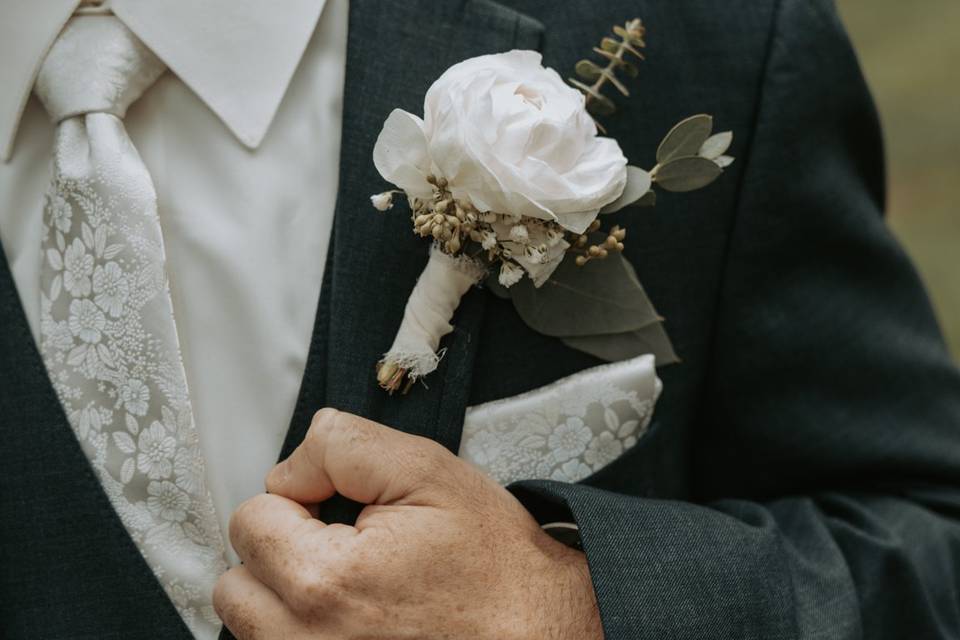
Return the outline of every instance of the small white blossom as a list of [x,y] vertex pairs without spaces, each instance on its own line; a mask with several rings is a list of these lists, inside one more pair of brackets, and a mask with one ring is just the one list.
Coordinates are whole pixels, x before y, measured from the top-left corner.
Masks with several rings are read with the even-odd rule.
[[89,299],[76,299],[71,302],[69,309],[69,327],[72,333],[86,343],[98,343],[101,338],[101,333],[106,325],[106,319],[102,311]]
[[503,262],[499,274],[498,280],[501,285],[508,288],[520,281],[524,273],[523,269],[514,263],[510,262]]
[[559,425],[549,437],[548,444],[557,461],[565,461],[582,454],[592,439],[593,435],[589,427],[579,417],[571,416],[564,423]]
[[181,522],[186,519],[186,512],[190,505],[190,497],[170,481],[151,481],[147,488],[148,495],[147,506],[150,511],[161,518],[168,521]]
[[63,233],[69,232],[72,222],[72,207],[63,197],[57,194],[51,194],[47,196],[48,202],[48,208],[51,224]]
[[166,478],[170,475],[173,465],[172,459],[176,449],[177,442],[166,430],[160,422],[154,421],[151,426],[140,433],[138,441],[139,453],[137,459],[137,468],[142,472],[147,474],[149,478],[154,479]]
[[511,240],[518,243],[526,243],[529,239],[529,233],[527,227],[522,224],[518,224],[511,227],[509,235]]
[[150,396],[150,391],[148,386],[139,379],[130,378],[119,388],[119,400],[130,414],[137,416],[142,416],[147,413]]
[[584,460],[596,470],[600,469],[613,461],[619,457],[623,451],[623,445],[610,431],[605,431],[592,441],[584,454]]
[[77,297],[89,295],[91,288],[91,276],[94,270],[94,258],[86,252],[86,248],[80,238],[74,238],[73,242],[67,247],[63,257],[63,266],[64,270],[63,285],[72,295]]
[[370,196],[371,204],[379,211],[387,211],[393,207],[393,191],[388,191]]
[[95,295],[94,300],[98,306],[115,318],[120,317],[123,311],[123,306],[129,295],[129,284],[127,279],[118,263],[111,261],[102,266],[96,266],[93,275],[93,291]]
[[486,250],[491,250],[495,248],[497,244],[497,237],[492,231],[486,230],[481,232],[481,246]]

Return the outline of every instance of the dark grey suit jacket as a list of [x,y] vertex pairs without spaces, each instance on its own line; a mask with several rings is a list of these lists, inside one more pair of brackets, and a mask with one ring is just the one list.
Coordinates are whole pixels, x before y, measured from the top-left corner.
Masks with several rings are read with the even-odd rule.
[[[661,369],[665,390],[649,433],[631,452],[580,485],[530,481],[510,487],[538,519],[572,518],[579,523],[608,639],[944,639],[960,637],[960,378],[944,347],[921,283],[882,222],[884,175],[877,115],[830,0],[563,0],[352,0],[340,188],[329,262],[318,309],[308,364],[283,456],[300,441],[314,411],[329,404],[457,447],[465,405],[520,393],[597,362],[525,327],[509,304],[480,289],[467,294],[444,346],[449,350],[427,388],[389,399],[376,385],[371,364],[388,347],[427,253],[403,215],[375,215],[366,198],[384,186],[371,163],[373,140],[393,107],[420,113],[424,91],[447,66],[469,56],[515,48],[540,48],[548,65],[566,73],[614,23],[641,16],[649,28],[648,56],[632,98],[605,124],[633,162],[648,167],[658,139],[681,117],[704,110],[737,135],[732,153],[739,159],[710,189],[688,196],[663,196],[655,209],[616,214],[631,231],[626,252],[663,316],[683,363]],[[2,638],[188,638],[188,633],[114,514],[65,420],[28,330],[5,259],[0,261],[0,632]],[[334,499],[321,517],[348,521],[357,507]]]

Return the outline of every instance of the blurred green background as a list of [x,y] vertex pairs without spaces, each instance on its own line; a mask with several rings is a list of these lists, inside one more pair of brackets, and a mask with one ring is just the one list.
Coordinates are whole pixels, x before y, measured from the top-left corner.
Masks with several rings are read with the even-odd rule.
[[917,3],[900,0],[838,0],[838,6],[854,43],[883,119],[888,162],[888,222],[920,270],[936,307],[940,324],[955,357],[960,359],[960,0],[923,0]]

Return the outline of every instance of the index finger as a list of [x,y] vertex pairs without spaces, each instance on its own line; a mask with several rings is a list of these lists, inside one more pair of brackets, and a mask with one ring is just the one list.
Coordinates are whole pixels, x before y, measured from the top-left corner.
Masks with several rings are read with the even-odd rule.
[[337,493],[364,504],[384,504],[399,501],[424,484],[427,479],[433,480],[445,473],[452,455],[440,445],[428,439],[408,434],[351,414],[331,409],[323,409],[316,414],[305,438],[289,458],[275,467],[267,477],[266,490],[304,504],[324,501]]

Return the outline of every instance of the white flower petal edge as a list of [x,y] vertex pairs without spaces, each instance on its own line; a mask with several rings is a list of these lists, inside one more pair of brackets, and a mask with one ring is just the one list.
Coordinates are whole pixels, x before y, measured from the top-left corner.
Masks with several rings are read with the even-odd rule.
[[405,191],[411,197],[429,198],[432,191],[425,178],[431,170],[426,141],[423,131],[423,121],[416,116],[400,109],[395,109],[388,116],[375,144],[373,155],[374,164],[383,177]]

